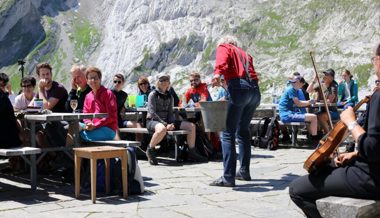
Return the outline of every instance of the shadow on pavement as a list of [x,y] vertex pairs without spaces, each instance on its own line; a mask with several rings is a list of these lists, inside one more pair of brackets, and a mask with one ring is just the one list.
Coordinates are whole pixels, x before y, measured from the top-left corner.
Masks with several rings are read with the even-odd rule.
[[280,179],[254,179],[247,184],[242,185],[238,185],[232,189],[236,191],[249,192],[266,192],[278,190],[283,190],[287,188],[290,182],[299,177],[298,175],[292,174],[286,174]]

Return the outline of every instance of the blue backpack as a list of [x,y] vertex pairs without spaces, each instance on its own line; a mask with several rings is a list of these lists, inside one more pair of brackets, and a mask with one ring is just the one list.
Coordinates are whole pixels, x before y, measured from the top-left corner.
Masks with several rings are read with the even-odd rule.
[[[138,194],[142,194],[145,188],[136,156],[136,152],[134,147],[127,147],[128,155],[128,195]],[[110,162],[111,166],[110,167],[110,188],[112,194],[122,194],[122,180],[121,163],[120,159],[112,158]],[[105,192],[105,169],[104,160],[97,160],[97,192]],[[84,188],[89,189],[89,183],[87,183]]]

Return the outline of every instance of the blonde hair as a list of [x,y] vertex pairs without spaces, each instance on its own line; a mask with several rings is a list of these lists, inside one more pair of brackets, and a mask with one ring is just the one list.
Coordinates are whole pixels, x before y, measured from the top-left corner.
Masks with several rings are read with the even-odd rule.
[[217,45],[218,46],[222,45],[223,44],[231,44],[237,46],[241,47],[240,46],[240,43],[237,39],[237,38],[231,35],[226,35],[224,36],[218,40]]

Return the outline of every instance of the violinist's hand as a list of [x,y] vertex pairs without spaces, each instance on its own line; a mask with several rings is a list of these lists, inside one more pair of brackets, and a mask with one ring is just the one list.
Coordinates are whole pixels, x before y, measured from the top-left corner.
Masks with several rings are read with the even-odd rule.
[[174,130],[175,128],[174,124],[168,124],[166,127],[167,130],[170,131]]
[[353,152],[339,154],[339,156],[335,157],[334,162],[338,167],[346,165],[346,164],[352,160],[357,156],[357,152],[355,151]]
[[350,105],[348,108],[341,112],[340,117],[342,122],[343,122],[347,125],[352,122],[356,121],[356,117],[353,109]]

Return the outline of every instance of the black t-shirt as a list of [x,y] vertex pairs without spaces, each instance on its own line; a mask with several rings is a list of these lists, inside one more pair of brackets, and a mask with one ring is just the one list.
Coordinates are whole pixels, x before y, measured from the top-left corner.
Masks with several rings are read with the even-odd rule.
[[120,91],[112,90],[116,98],[117,106],[117,110],[119,126],[120,128],[120,122],[122,121],[121,112],[123,111],[125,102],[127,100],[128,94],[122,90]]

